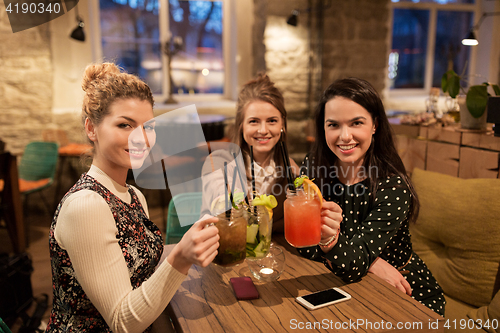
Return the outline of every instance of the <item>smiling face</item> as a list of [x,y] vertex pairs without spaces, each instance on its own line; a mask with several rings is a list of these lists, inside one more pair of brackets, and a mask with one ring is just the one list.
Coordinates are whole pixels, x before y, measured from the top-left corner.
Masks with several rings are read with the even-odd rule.
[[365,156],[371,144],[373,134],[375,133],[376,127],[371,115],[365,108],[351,100],[343,97],[337,96],[330,100],[325,105],[325,136],[327,145],[338,158],[338,162],[339,166],[351,166],[358,167],[362,165]]
[[283,118],[279,110],[269,103],[257,100],[248,104],[245,110],[243,122],[243,137],[247,144],[253,147],[254,160],[261,164],[268,162],[274,147],[278,143],[283,125]]
[[148,155],[151,148],[156,143],[156,134],[154,128],[153,110],[151,104],[147,101],[132,98],[130,99],[120,99],[115,101],[110,105],[108,113],[96,127],[88,118],[85,123],[86,132],[89,138],[94,144],[95,148],[95,154],[93,163],[116,181],[122,183],[126,177],[127,173],[130,168],[137,168],[141,166],[144,160]]

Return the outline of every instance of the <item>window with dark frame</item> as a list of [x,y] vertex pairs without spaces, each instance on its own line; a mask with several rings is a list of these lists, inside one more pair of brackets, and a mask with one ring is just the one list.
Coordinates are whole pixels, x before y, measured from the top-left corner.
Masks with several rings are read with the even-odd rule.
[[[453,69],[455,72],[467,74],[471,53],[471,48],[460,43],[473,25],[475,0],[423,0],[419,1],[411,0],[392,0],[393,14],[392,37],[388,68],[388,73],[391,90],[418,89],[429,89],[433,87],[440,87],[442,75],[449,69]],[[464,5],[460,9],[458,5]]]
[[[102,52],[104,60],[114,61],[128,72],[138,75],[150,86],[154,94],[167,94],[169,81],[165,49],[165,40],[175,41],[176,49],[171,58],[173,92],[177,94],[224,94],[224,67],[222,34],[223,30],[223,1],[163,0],[99,0]],[[160,10],[161,5],[168,6],[168,17],[163,17]],[[160,27],[165,25],[168,20],[168,31],[161,31]]]

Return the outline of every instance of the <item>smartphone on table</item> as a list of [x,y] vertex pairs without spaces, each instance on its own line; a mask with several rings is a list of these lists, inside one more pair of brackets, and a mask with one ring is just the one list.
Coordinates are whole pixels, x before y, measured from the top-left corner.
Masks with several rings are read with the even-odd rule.
[[336,287],[317,292],[298,297],[296,299],[297,302],[305,307],[310,310],[314,310],[326,306],[348,300],[352,297],[348,293]]

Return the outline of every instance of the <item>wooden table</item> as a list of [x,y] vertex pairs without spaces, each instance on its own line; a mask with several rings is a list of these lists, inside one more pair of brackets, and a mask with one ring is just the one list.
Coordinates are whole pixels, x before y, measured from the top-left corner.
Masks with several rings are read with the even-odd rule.
[[[72,159],[79,159],[85,155],[90,156],[92,148],[91,144],[71,143],[66,144],[58,148],[60,164],[59,164],[57,176],[56,181],[56,187],[54,192],[53,207],[54,212],[59,202],[70,187],[79,179],[81,172],[74,167],[72,163]],[[69,187],[63,187],[63,178],[66,172],[68,172],[71,178],[71,181]]]
[[[285,271],[277,281],[264,283],[253,278],[246,263],[235,267],[223,268],[212,264],[204,269],[194,265],[189,274],[169,304],[167,310],[178,332],[295,332],[299,331],[316,332],[338,331],[349,332],[443,332],[444,319],[440,316],[374,275],[370,273],[359,282],[346,285],[321,263],[308,260],[300,256],[281,236],[273,240],[284,249],[286,260]],[[312,311],[307,310],[295,301],[295,297],[333,287],[340,287],[351,295],[353,299]],[[248,301],[237,301],[228,279],[238,276],[251,276],[260,294],[260,299]]]

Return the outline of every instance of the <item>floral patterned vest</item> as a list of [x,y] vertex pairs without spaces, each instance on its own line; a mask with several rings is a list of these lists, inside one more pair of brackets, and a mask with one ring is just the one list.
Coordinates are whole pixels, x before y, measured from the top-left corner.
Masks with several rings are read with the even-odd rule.
[[52,270],[53,292],[53,306],[46,332],[111,332],[104,319],[88,298],[77,279],[68,253],[56,242],[54,233],[59,213],[63,203],[70,194],[86,189],[94,191],[101,195],[108,205],[115,219],[117,231],[117,238],[129,270],[130,282],[134,290],[152,275],[163,251],[163,242],[161,233],[157,226],[147,218],[144,210],[137,196],[130,186],[128,190],[132,199],[130,204],[125,203],[92,177],[84,173],[79,180],[68,192],[61,201],[56,210],[49,233],[49,244]]

